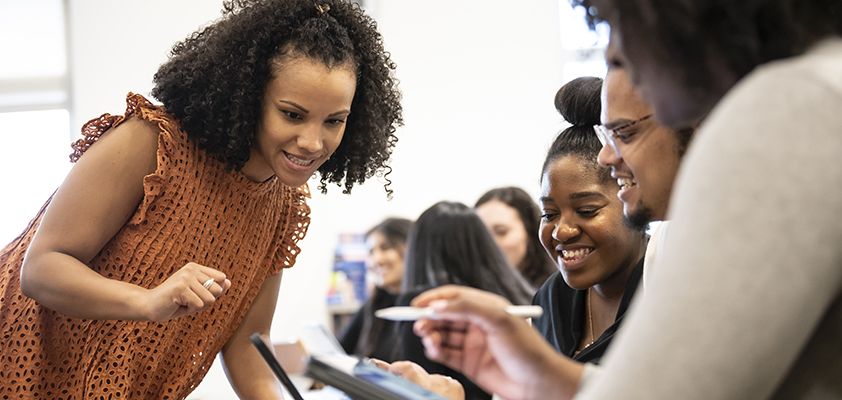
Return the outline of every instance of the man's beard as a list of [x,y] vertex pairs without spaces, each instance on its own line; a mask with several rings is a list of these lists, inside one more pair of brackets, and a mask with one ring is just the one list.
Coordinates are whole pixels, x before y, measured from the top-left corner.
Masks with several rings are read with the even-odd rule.
[[651,208],[645,206],[639,201],[636,208],[630,215],[624,215],[624,225],[636,231],[645,231],[652,219],[653,212]]

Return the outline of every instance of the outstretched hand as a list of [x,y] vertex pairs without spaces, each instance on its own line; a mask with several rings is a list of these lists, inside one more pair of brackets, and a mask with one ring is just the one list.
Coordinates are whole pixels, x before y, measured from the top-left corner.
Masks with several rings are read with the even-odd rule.
[[209,307],[230,288],[231,282],[226,278],[225,274],[217,270],[194,263],[188,263],[158,286],[149,290],[141,297],[139,306],[148,320],[159,322],[167,321],[172,319],[197,313]]
[[465,394],[463,386],[456,380],[448,376],[437,374],[430,374],[419,365],[410,361],[397,361],[390,364],[380,360],[374,359],[370,359],[375,365],[400,377],[416,384],[430,391],[452,400],[465,400]]
[[414,326],[415,333],[421,337],[428,357],[462,372],[484,389],[511,400],[546,398],[546,393],[553,393],[556,398],[570,398],[575,394],[582,369],[581,365],[560,355],[524,320],[507,314],[504,307],[510,303],[498,296],[474,289],[457,286],[444,286],[424,293],[416,298],[412,305],[420,307],[434,307],[439,319],[424,319],[417,321]]

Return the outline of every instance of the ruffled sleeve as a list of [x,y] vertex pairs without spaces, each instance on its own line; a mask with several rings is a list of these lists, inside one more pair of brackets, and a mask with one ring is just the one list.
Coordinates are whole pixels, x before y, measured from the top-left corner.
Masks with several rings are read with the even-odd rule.
[[300,252],[300,247],[296,244],[305,237],[310,221],[310,209],[305,200],[311,197],[308,186],[306,184],[296,189],[292,189],[289,195],[289,211],[286,216],[286,220],[284,224],[279,224],[282,230],[279,233],[281,240],[281,245],[278,250],[272,263],[272,267],[269,273],[274,274],[293,266],[297,257]]
[[103,114],[99,117],[92,119],[83,125],[81,133],[83,137],[71,145],[73,152],[70,156],[70,161],[74,163],[109,129],[118,125],[127,118],[135,113],[139,106],[154,108],[160,108],[153,105],[149,102],[143,96],[129,92],[127,95],[127,108],[124,115],[112,115],[107,113]]

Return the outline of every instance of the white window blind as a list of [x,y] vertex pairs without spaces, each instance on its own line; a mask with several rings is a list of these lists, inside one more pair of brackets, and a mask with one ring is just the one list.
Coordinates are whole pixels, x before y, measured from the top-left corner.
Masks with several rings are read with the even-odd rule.
[[0,139],[4,145],[4,154],[0,160],[0,247],[4,246],[21,232],[54,190],[60,185],[70,168],[69,158],[71,137],[69,124],[70,103],[65,6],[63,0],[0,0],[0,103]]

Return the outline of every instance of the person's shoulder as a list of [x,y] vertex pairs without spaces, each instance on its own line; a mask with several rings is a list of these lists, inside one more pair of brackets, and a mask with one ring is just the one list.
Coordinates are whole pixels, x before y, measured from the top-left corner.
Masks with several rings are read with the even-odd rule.
[[[161,131],[156,123],[136,117],[130,117],[104,135],[103,139],[107,138],[123,147],[129,153],[146,156],[154,156],[157,150],[159,135]],[[127,157],[131,157],[133,154],[123,154]]]
[[798,95],[802,96],[806,93],[832,92],[842,96],[842,74],[837,73],[842,67],[842,38],[829,38],[816,43],[806,52],[800,55],[773,61],[757,67],[735,86],[733,92],[739,95],[757,97],[764,99],[775,99],[779,97],[791,102],[791,95]]
[[112,160],[107,162],[112,163],[116,166],[140,167],[139,162],[154,171],[158,141],[160,130],[155,123],[131,116],[104,132],[85,152],[84,160]]
[[[805,54],[775,61],[759,66],[737,83],[719,102],[705,119],[694,139],[688,156],[692,156],[693,148],[702,148],[706,145],[714,145],[720,148],[731,146],[735,149],[752,146],[761,137],[765,146],[775,143],[780,144],[783,152],[790,152],[791,132],[796,129],[800,135],[835,135],[836,131],[804,130],[804,126],[822,125],[832,129],[839,125],[834,122],[839,118],[838,108],[842,101],[842,74],[827,71],[839,71],[842,67],[842,38],[819,43]],[[808,152],[814,151],[814,146],[809,146]],[[737,157],[734,162],[741,160],[745,157]],[[717,162],[726,161],[721,157]],[[807,139],[800,142],[811,143]]]
[[153,138],[157,139],[158,136],[161,130],[156,122],[136,117],[130,117],[113,129],[116,131],[127,132],[131,132],[132,136],[138,136],[147,139]]
[[818,79],[837,88],[842,88],[842,74],[838,73],[842,65],[842,38],[835,37],[822,40],[814,44],[804,54],[769,63],[757,69],[759,75],[787,75],[795,78],[812,79]]

